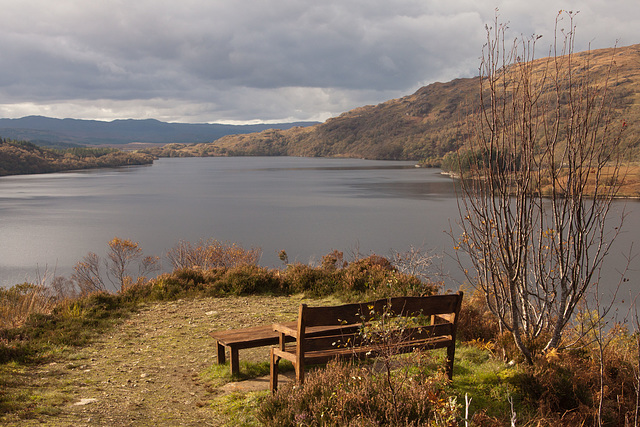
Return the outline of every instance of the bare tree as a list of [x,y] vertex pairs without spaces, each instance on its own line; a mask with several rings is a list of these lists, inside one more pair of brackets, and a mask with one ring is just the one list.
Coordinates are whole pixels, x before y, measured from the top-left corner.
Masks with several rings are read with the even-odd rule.
[[[106,275],[114,289],[119,289],[150,273],[158,270],[159,258],[150,256],[144,256],[142,250],[137,242],[116,237],[108,243],[109,249],[104,265],[106,269]],[[72,277],[82,293],[90,293],[98,291],[108,291],[108,287],[104,280],[102,273],[102,259],[96,254],[90,251],[83,259],[74,266],[75,272]],[[137,272],[133,275],[131,269],[137,265]]]
[[100,265],[100,257],[96,254],[90,251],[84,258],[73,267],[75,272],[72,276],[72,280],[78,285],[81,293],[86,294],[101,291],[106,291],[107,289],[103,279],[102,280]]
[[145,257],[138,243],[127,239],[123,239],[116,237],[108,243],[110,250],[108,254],[108,260],[106,263],[108,274],[112,282],[121,288],[133,282],[135,277],[130,273],[130,265],[136,263],[138,268],[137,277],[142,277],[158,269],[158,258],[149,256]]
[[[556,20],[556,34],[548,58],[535,60],[535,45],[540,36],[517,40],[512,45],[505,42],[506,25],[487,26],[487,39],[480,69],[480,109],[470,117],[469,135],[465,149],[458,152],[457,163],[461,180],[458,203],[462,236],[454,235],[461,265],[470,261],[472,267],[464,270],[469,281],[482,291],[492,312],[498,317],[501,329],[511,333],[518,348],[528,362],[533,363],[532,342],[544,336],[545,350],[560,347],[563,330],[574,314],[577,305],[591,285],[598,280],[604,259],[619,229],[611,227],[609,219],[612,205],[622,179],[622,152],[621,135],[625,125],[614,117],[612,103],[614,68],[613,58],[596,72],[592,68],[592,53],[574,54],[575,29],[572,12],[561,12]],[[565,17],[569,26],[567,32],[557,28]]]
[[432,282],[434,283],[442,281],[443,274],[438,268],[434,261],[438,260],[438,256],[426,250],[422,247],[417,247],[411,246],[407,251],[403,252],[392,251],[391,262],[401,272],[418,278],[424,282]]

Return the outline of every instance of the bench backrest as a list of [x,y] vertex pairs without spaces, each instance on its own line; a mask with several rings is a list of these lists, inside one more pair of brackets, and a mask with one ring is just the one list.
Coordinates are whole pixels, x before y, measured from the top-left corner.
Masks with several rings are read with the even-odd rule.
[[298,324],[298,337],[304,337],[306,328],[317,326],[328,326],[360,324],[379,319],[381,315],[388,313],[394,316],[408,317],[413,316],[430,316],[432,325],[437,323],[443,326],[430,332],[440,334],[455,334],[455,328],[460,310],[463,295],[462,291],[454,294],[419,297],[395,297],[388,299],[382,299],[370,302],[321,307],[310,307],[305,304],[300,305]]

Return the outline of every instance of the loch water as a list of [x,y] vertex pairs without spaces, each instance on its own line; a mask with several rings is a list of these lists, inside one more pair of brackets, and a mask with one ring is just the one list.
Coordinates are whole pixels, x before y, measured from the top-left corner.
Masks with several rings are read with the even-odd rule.
[[[148,166],[4,177],[0,179],[0,286],[5,287],[26,281],[34,281],[45,274],[70,276],[74,265],[90,251],[105,256],[108,241],[117,236],[139,242],[146,255],[162,256],[181,240],[192,242],[209,239],[238,243],[246,248],[259,247],[262,251],[261,265],[272,267],[283,266],[277,254],[285,249],[291,262],[314,263],[333,250],[343,251],[345,256],[377,254],[388,256],[394,251],[403,252],[412,247],[420,248],[436,256],[437,269],[448,276],[448,286],[457,290],[463,277],[451,257],[453,244],[448,232],[452,228],[456,234],[457,203],[453,181],[437,169],[417,168],[413,162],[345,159],[279,157],[232,157],[228,158],[163,158]],[[624,268],[624,255],[640,234],[640,202],[620,200],[615,207],[616,212],[626,211],[622,233],[611,250],[603,281],[617,282],[616,272]],[[625,287],[640,290],[640,271],[632,264]],[[169,262],[163,258],[164,269],[170,268]]]

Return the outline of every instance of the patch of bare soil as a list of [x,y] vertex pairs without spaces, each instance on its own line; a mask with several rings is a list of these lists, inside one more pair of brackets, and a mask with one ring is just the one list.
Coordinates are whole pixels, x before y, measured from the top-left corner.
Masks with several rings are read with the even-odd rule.
[[[87,347],[72,352],[59,361],[40,367],[29,375],[34,378],[31,394],[56,403],[41,411],[35,410],[36,418],[28,420],[7,420],[9,425],[97,426],[144,426],[148,425],[191,426],[224,425],[224,420],[210,403],[215,397],[234,387],[214,387],[201,379],[200,374],[217,361],[215,343],[208,334],[211,330],[240,328],[296,318],[300,297],[274,297],[252,296],[248,297],[216,298],[185,300],[147,305]],[[240,360],[268,361],[268,348],[240,351]]]

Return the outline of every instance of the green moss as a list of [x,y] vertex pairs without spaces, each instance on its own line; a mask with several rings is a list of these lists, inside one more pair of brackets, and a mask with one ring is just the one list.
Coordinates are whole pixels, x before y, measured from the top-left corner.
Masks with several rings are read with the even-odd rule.
[[270,394],[268,391],[260,391],[262,392],[238,393],[230,393],[217,398],[211,403],[211,407],[222,415],[227,420],[225,425],[246,426],[258,426],[262,425],[256,417],[257,409],[265,398]]

